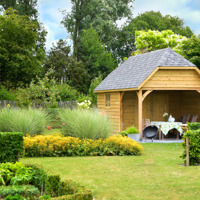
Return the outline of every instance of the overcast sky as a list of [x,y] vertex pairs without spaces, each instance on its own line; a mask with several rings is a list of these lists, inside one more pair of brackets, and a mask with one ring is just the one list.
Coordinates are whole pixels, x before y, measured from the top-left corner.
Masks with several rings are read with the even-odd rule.
[[[196,35],[200,34],[200,0],[135,0],[133,7],[133,15],[136,16],[141,13],[152,10],[155,11],[160,11],[164,15],[169,14],[173,16],[177,16],[185,21],[185,25],[189,26],[193,30]],[[70,0],[39,0],[39,6],[40,20],[44,25],[48,33],[46,46],[48,51],[52,45],[56,40],[70,38],[66,31],[64,27],[60,23],[63,18],[61,11],[64,10],[70,12],[71,6]]]

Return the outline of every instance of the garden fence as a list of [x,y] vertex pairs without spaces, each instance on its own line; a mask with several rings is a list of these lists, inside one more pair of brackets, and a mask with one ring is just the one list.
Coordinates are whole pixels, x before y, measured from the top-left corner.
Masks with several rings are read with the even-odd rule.
[[[77,107],[77,101],[61,101],[57,102],[58,104],[58,108],[68,108],[72,109]],[[16,101],[4,100],[0,100],[0,107],[3,108],[8,106],[9,103],[10,107],[18,107],[18,102]],[[39,104],[37,104],[33,102],[33,103],[32,107],[35,108],[43,107],[43,108],[45,107],[43,103]]]

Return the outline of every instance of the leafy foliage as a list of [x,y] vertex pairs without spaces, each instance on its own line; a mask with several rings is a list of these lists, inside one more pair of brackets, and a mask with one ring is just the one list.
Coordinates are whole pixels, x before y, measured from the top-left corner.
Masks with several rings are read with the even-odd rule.
[[94,78],[91,82],[89,90],[89,96],[91,99],[93,105],[97,105],[97,95],[98,94],[94,93],[94,89],[102,82],[102,75],[97,76],[99,77]]
[[200,35],[198,36],[193,35],[192,37],[187,40],[184,40],[182,44],[181,51],[182,49],[181,53],[184,57],[194,64],[199,68],[200,68],[200,50],[199,52],[200,46]]
[[24,133],[9,133],[3,132],[5,133],[0,132],[0,163],[5,162],[15,162],[18,160],[19,156],[21,156],[24,154],[23,149],[24,151],[23,134]]
[[41,65],[45,55],[45,52],[43,44],[45,40],[44,37],[46,32],[42,31],[39,35],[39,27],[37,22],[31,20],[26,16],[22,16],[15,13],[17,12],[10,9],[2,13],[4,14],[0,16],[0,29],[2,30],[0,33],[0,41],[1,45],[0,50],[0,79],[6,86],[11,84],[16,87],[18,85],[23,85],[30,82],[35,76],[40,74],[42,68]]
[[126,130],[127,133],[130,134],[137,134],[138,133],[138,129],[136,129],[133,125],[132,127],[128,127]]
[[160,12],[150,11],[148,11],[143,13],[132,19],[132,21],[123,27],[123,28],[119,33],[117,39],[118,37],[118,45],[116,45],[116,50],[117,54],[121,61],[124,57],[126,57],[130,56],[131,52],[136,50],[135,49],[135,44],[134,46],[135,40],[135,31],[143,31],[154,30],[156,31],[171,30],[176,34],[178,34],[189,38],[194,34],[188,26],[184,27],[184,21],[178,17],[176,16],[167,15],[163,16]]
[[112,49],[116,42],[115,37],[118,30],[117,21],[123,18],[131,18],[131,6],[130,6],[133,2],[133,0],[109,0],[105,1],[97,0],[71,0],[72,5],[72,9],[70,13],[66,13],[62,23],[63,23],[67,30],[71,35],[73,42],[74,54],[77,55],[80,51],[78,44],[80,40],[80,37],[83,31],[89,29],[91,24],[99,35],[102,42],[106,45],[108,49]]
[[90,76],[90,81],[101,74],[104,79],[115,67],[116,65],[116,62],[111,53],[110,53],[105,49],[105,45],[103,45],[99,38],[99,36],[96,30],[94,30],[92,26],[88,29],[87,30],[83,30],[83,32],[80,38],[80,48],[78,56],[78,58],[84,62],[87,71]]
[[36,109],[11,109],[5,108],[1,110],[0,115],[0,130],[6,132],[21,132],[25,134],[31,134],[29,135],[39,134],[41,133],[46,125],[48,120],[48,116],[47,115],[44,111]]
[[57,107],[57,100],[60,99],[59,92],[56,86],[56,83],[54,78],[51,78],[51,80],[48,76],[52,73],[52,69],[45,74],[44,78],[40,79],[38,76],[36,84],[34,80],[31,81],[30,85],[26,88],[19,88],[17,93],[18,105],[21,107],[28,107],[35,103],[40,106],[42,103],[45,107],[49,108],[50,107]]
[[[200,129],[196,130],[189,130],[185,133],[184,133],[183,137],[185,141],[187,136],[189,139],[189,159],[190,165],[200,164]],[[184,151],[182,156],[181,156],[185,161],[186,159],[186,143],[183,143]]]
[[45,193],[48,195],[52,195],[50,196],[55,197],[59,195],[59,190],[61,179],[59,175],[48,175],[46,180],[45,187]]
[[87,139],[80,140],[79,138],[69,137],[56,136],[50,135],[45,136],[25,137],[25,157],[42,157],[73,156],[91,156],[118,155],[122,156],[127,155],[140,155],[142,152],[142,146],[135,141],[126,137],[123,137],[119,135],[110,137],[104,140],[100,139],[97,140]]
[[173,31],[169,30],[161,31],[162,32],[157,31],[153,31],[149,30],[148,32],[142,31],[136,31],[135,34],[136,39],[135,43],[137,51],[134,52],[135,55],[140,54],[145,52],[149,52],[155,50],[161,49],[169,47],[173,48],[176,52],[180,53],[181,52],[181,48],[180,50],[183,41],[187,39],[187,38],[180,35],[174,34]]
[[191,123],[188,122],[187,125],[188,125],[188,129],[191,130],[196,130],[200,129],[200,123],[195,122]]
[[87,138],[93,139],[104,138],[108,137],[111,131],[111,123],[108,118],[107,116],[102,116],[100,112],[91,110],[72,110],[66,109],[61,111],[59,115],[62,123],[64,123],[64,124],[62,128],[62,133],[66,136],[68,136],[79,137],[80,139]]
[[11,196],[18,194],[18,195],[22,195],[28,198],[30,198],[30,200],[34,200],[35,198],[39,196],[39,192],[38,188],[34,187],[36,186],[26,185],[21,185],[23,186],[19,185],[14,185],[10,186],[4,186],[0,187],[0,193],[1,197],[5,197],[9,195],[13,195]]
[[1,85],[3,86],[0,86],[0,100],[14,100],[12,101],[16,100],[16,96],[15,91],[10,89],[9,91],[5,86]]
[[82,61],[78,61],[73,57],[75,56],[70,55],[70,46],[67,45],[66,41],[62,40],[60,40],[55,44],[57,45],[53,44],[53,46],[49,52],[49,54],[46,58],[44,68],[47,72],[50,68],[53,69],[53,73],[49,77],[54,77],[57,82],[62,84],[63,83],[69,84],[71,86],[75,88],[81,92],[87,92],[88,80],[89,76],[84,64]]

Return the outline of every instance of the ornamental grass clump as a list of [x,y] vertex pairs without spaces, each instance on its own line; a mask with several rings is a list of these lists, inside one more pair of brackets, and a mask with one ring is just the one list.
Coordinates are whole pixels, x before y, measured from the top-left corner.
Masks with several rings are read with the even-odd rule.
[[25,134],[36,135],[34,134],[39,134],[42,132],[46,125],[48,120],[48,116],[47,115],[44,111],[35,109],[17,109],[5,108],[1,110],[0,115],[0,128],[1,132],[21,132]]
[[106,138],[110,135],[112,128],[112,126],[110,120],[109,120],[107,115],[103,115],[99,112],[96,110],[79,110],[77,109],[73,110],[65,109],[67,110],[62,110],[59,114],[62,124],[63,122],[62,133],[63,135],[68,136],[77,137],[81,139],[87,138],[91,139]]

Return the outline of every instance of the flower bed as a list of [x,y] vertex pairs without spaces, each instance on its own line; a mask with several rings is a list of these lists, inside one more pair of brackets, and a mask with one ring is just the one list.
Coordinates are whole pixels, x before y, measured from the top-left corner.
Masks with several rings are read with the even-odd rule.
[[88,139],[82,139],[71,137],[56,136],[50,135],[43,136],[39,135],[40,136],[31,137],[29,136],[24,138],[25,156],[28,157],[42,157],[73,156],[102,156],[106,155],[110,156],[114,155],[118,155],[122,156],[127,155],[140,155],[143,149],[141,145],[137,142],[129,138],[120,136],[121,135],[112,136],[106,139],[100,139],[96,140]]

